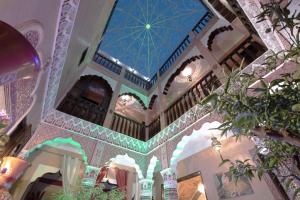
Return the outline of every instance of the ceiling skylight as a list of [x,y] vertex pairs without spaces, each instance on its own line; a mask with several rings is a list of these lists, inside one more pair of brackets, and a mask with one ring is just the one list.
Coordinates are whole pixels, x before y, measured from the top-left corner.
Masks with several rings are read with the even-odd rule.
[[140,73],[147,77],[153,76],[190,31],[201,18],[206,13],[207,9],[200,0],[119,0],[113,12],[105,33],[101,42],[100,49],[126,65],[132,67]]

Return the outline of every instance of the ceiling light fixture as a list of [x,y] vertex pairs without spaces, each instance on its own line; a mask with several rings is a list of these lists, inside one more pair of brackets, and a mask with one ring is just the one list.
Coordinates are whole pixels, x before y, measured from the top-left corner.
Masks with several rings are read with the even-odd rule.
[[182,76],[186,77],[189,82],[193,81],[192,80],[192,69],[189,67],[185,67],[183,71],[181,72]]
[[151,29],[151,24],[147,23],[145,26],[145,27],[147,30]]
[[131,96],[127,95],[123,95],[119,98],[121,99],[121,103],[124,107],[131,99]]

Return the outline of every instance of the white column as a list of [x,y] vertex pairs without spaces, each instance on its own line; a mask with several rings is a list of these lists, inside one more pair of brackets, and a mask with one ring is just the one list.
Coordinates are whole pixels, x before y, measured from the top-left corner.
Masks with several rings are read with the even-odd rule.
[[153,185],[154,181],[150,179],[143,179],[139,181],[141,187],[141,191],[140,196],[141,200],[152,200],[153,189]]
[[100,171],[100,168],[88,165],[87,164],[85,171],[84,176],[82,180],[82,184],[86,186],[89,186],[94,187],[95,183],[96,185],[96,180]]
[[[105,120],[104,121],[103,126],[107,128],[111,128],[113,117],[115,109],[116,104],[120,93],[121,85],[122,84],[121,81],[118,81],[116,86],[113,92],[113,93],[108,110],[106,114]],[[120,74],[120,77],[124,77],[125,71],[125,70],[123,67],[122,70]]]
[[169,168],[165,169],[160,172],[163,178],[164,184],[164,199],[167,200],[178,200],[177,187],[177,180],[175,172],[172,168]]
[[221,83],[223,84],[225,82],[226,78],[226,76],[223,70],[223,68],[218,62],[214,55],[209,51],[207,47],[203,45],[201,41],[198,39],[197,38],[196,45],[197,47],[201,53],[201,54],[204,58],[209,64],[211,67],[211,69],[218,78]]

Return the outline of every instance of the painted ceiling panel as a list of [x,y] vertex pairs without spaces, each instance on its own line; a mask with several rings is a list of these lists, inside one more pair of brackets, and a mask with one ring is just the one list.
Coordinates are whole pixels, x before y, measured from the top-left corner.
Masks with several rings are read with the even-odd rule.
[[200,0],[119,0],[113,12],[105,33],[100,44],[99,49],[104,52],[117,59],[122,63],[133,68],[146,77],[152,77],[182,41],[189,33],[195,25],[201,18],[206,13],[207,9]]

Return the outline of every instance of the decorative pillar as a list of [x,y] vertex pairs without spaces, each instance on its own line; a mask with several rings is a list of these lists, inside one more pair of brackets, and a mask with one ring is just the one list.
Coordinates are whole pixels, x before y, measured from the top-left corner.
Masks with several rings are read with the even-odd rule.
[[141,186],[141,192],[140,194],[141,200],[152,200],[153,186],[154,181],[150,179],[143,179],[139,181],[139,182]]
[[91,186],[93,187],[95,185],[97,177],[100,171],[100,168],[98,168],[93,166],[87,165],[85,171],[84,176],[82,180],[82,184],[86,186]]
[[273,29],[272,28],[272,23],[268,20],[262,21],[264,22],[257,23],[257,18],[256,16],[262,12],[262,11],[259,0],[236,0],[246,15],[249,19],[253,26],[256,30],[258,34],[263,41],[267,47],[267,48],[272,50],[275,52],[277,52],[285,48],[283,43],[281,42],[279,37],[277,33],[272,31],[268,32],[265,31],[269,28]]
[[[122,82],[120,81],[118,81],[116,86],[113,92],[113,93],[108,110],[106,114],[105,120],[104,121],[103,126],[107,128],[111,128],[112,123],[114,114],[115,107],[118,99],[121,87]],[[125,69],[123,67],[119,76],[120,78],[124,77],[125,73]]]
[[163,178],[164,184],[164,199],[167,200],[178,200],[177,187],[177,180],[175,172],[172,168],[168,168],[161,171],[161,174]]
[[163,93],[163,88],[164,86],[162,84],[162,78],[160,77],[158,71],[157,73],[158,78],[159,76],[157,84],[157,89],[158,93],[157,91],[158,96],[157,100],[159,103],[159,109],[158,107],[160,114],[160,127],[162,131],[167,125],[168,125],[166,120],[165,113],[166,112],[164,112],[167,107],[167,105],[166,105]]
[[218,62],[214,55],[210,52],[206,46],[204,45],[203,44],[199,38],[196,38],[196,45],[199,50],[206,61],[210,64],[211,68],[222,84],[225,83],[226,79],[227,76],[224,73],[222,68],[223,68]]

